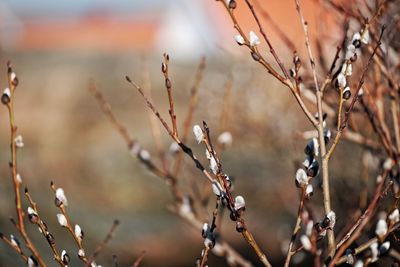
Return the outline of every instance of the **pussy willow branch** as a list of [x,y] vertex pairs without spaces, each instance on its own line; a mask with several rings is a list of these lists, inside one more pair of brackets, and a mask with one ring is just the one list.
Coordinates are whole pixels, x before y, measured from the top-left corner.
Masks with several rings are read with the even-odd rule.
[[88,263],[90,263],[94,262],[96,258],[104,249],[109,242],[113,237],[116,230],[120,223],[119,220],[114,220],[112,225],[109,231],[106,236],[98,245],[94,251],[89,258]]
[[276,62],[283,73],[286,80],[289,80],[289,75],[285,67],[277,54],[265,32],[260,22],[256,12],[253,6],[250,2],[249,0],[245,0],[245,1],[253,16],[259,28],[259,30],[267,44],[269,48],[270,52],[273,56]]
[[[211,222],[210,231],[212,231],[213,232],[217,226],[216,223],[218,212],[219,207],[220,199],[218,196],[216,199],[216,204],[214,210],[212,214],[212,218]],[[203,253],[202,257],[200,261],[199,267],[204,267],[207,262],[210,248],[209,246],[205,246],[205,247],[202,253]]]
[[[169,163],[166,154],[165,150],[163,147],[161,136],[161,131],[157,118],[155,118],[153,114],[149,109],[147,113],[150,123],[156,150],[162,163],[163,170],[167,173],[169,172]],[[143,87],[150,99],[152,99],[152,88],[151,84],[149,71],[147,66],[143,66],[142,77],[143,83]]]
[[[222,166],[214,148],[213,147],[210,136],[210,130],[205,122],[203,120],[203,126],[205,134],[205,138],[204,142],[206,146],[206,148],[209,153],[215,160],[217,164],[218,168],[216,176],[219,182],[222,183],[226,193],[228,202],[230,209],[233,209],[234,205],[233,195],[231,194],[229,185],[227,183],[226,179],[223,178]],[[253,249],[261,262],[266,266],[271,266],[271,265],[267,258],[265,254],[261,249],[251,233],[248,229],[244,219],[242,217],[240,213],[237,220],[243,227],[242,235]]]
[[[66,210],[65,206],[62,202],[61,205],[58,207],[62,214],[63,214],[65,218],[67,223],[65,227],[73,238],[79,249],[81,249],[85,251],[83,245],[83,239],[80,238],[75,235],[75,232],[68,214]],[[82,260],[85,264],[88,263],[88,259],[85,253],[81,258],[80,256],[81,262]],[[56,187],[53,181],[50,183],[50,187],[53,192],[56,193]]]
[[[130,151],[131,151],[133,147],[140,147],[138,141],[132,138],[124,126],[120,123],[112,112],[110,104],[106,101],[101,93],[97,89],[94,83],[90,82],[89,90],[95,98],[103,112],[108,119],[117,131],[123,138],[127,144]],[[139,160],[139,161],[148,168],[150,172],[164,181],[170,190],[177,204],[181,205],[183,194],[178,187],[177,182],[178,179],[165,172],[154,164],[150,159],[145,162],[136,153],[135,155]],[[227,243],[222,241],[216,241],[221,247],[223,257],[228,257],[234,260],[234,262],[240,266],[247,267],[252,267],[252,264],[246,260]],[[202,222],[191,213],[191,216],[181,213],[175,206],[171,211],[181,218],[198,231],[202,229]],[[172,178],[174,182],[170,182]]]
[[10,142],[11,160],[10,165],[15,195],[15,202],[17,217],[17,223],[16,225],[17,229],[23,238],[26,246],[37,260],[41,267],[45,267],[46,265],[41,256],[32,242],[26,231],[24,220],[24,212],[22,207],[20,191],[21,182],[17,179],[17,149],[15,140],[17,132],[17,127],[15,123],[14,106],[14,97],[17,85],[13,81],[11,77],[13,72],[12,67],[10,62],[7,63],[8,73],[8,83],[11,95],[10,96],[10,100],[7,106],[8,111],[9,115],[10,135]]
[[391,96],[391,114],[393,122],[394,131],[396,146],[398,154],[400,151],[400,135],[399,122],[398,115],[399,117],[398,107],[398,103],[399,103],[398,99],[399,99],[396,93],[394,93],[394,96]]
[[173,196],[175,200],[181,200],[182,196],[177,187],[177,179],[162,169],[157,167],[152,161],[151,158],[145,161],[140,157],[140,153],[141,147],[137,140],[131,137],[128,132],[125,126],[120,123],[112,112],[110,104],[105,100],[103,95],[97,90],[96,86],[92,80],[89,85],[89,91],[96,99],[99,105],[103,112],[114,127],[123,138],[127,145],[130,151],[136,153],[131,153],[132,156],[136,156],[146,167],[158,177],[162,178],[167,184],[170,184],[170,189]]
[[340,126],[339,130],[336,135],[334,141],[332,145],[324,157],[325,159],[329,160],[333,152],[338,144],[343,133],[346,127],[349,120],[350,115],[353,109],[355,104],[360,97],[359,93],[363,86],[365,77],[369,68],[372,63],[372,59],[374,56],[378,48],[381,44],[381,39],[383,35],[385,28],[386,27],[383,27],[378,42],[369,59],[364,69],[360,80],[351,102],[348,108],[346,109],[343,120],[340,124]]
[[299,94],[298,91],[290,80],[282,76],[273,68],[271,64],[267,62],[256,46],[250,46],[250,42],[236,18],[235,13],[234,15],[234,10],[229,8],[229,7],[225,1],[219,0],[223,5],[228,12],[234,25],[234,27],[244,39],[244,46],[248,47],[251,53],[256,55],[259,63],[266,69],[268,73],[272,75],[284,85],[290,89],[292,93],[299,105],[302,110],[308,119],[315,128],[318,122],[311,113],[308,109],[303,100]]
[[18,253],[22,258],[25,262],[26,264],[28,261],[28,256],[25,255],[20,246],[15,246],[9,239],[4,236],[4,234],[0,233],[0,239],[2,239],[7,245]]
[[[298,0],[295,0],[296,9],[299,15],[304,33],[305,41],[306,46],[310,63],[312,70],[314,83],[316,90],[316,98],[317,102],[318,118],[319,122],[317,126],[318,133],[318,137],[320,152],[322,163],[322,176],[323,198],[325,214],[328,214],[332,210],[331,206],[329,170],[328,161],[324,157],[326,153],[326,150],[324,134],[323,119],[322,103],[323,93],[319,86],[315,65],[315,60],[312,53],[311,44],[309,40],[308,28],[308,24],[305,20]],[[331,229],[328,233],[328,244],[329,254],[333,255],[335,247],[335,242],[334,229]]]
[[[180,147],[183,151],[185,153],[190,157],[197,167],[204,175],[209,181],[212,185],[216,181],[213,177],[204,167],[190,148],[180,140],[178,136],[171,130],[166,122],[154,106],[143,93],[142,89],[127,76],[126,80],[137,89],[144,99],[147,105],[154,113],[160,121],[170,136]],[[262,251],[251,233],[247,228],[245,222],[243,218],[239,218],[245,229],[242,234],[245,239],[253,249],[259,258],[262,263],[266,266],[271,266],[266,256]]]
[[142,251],[141,253],[134,262],[131,267],[138,267],[142,261],[146,253],[146,251]]
[[[377,237],[375,237],[360,245],[354,249],[354,255],[357,255],[368,249],[370,249],[370,246],[374,243],[378,242],[379,241]],[[388,235],[398,230],[400,226],[400,223],[397,223],[394,225],[389,229],[388,230]],[[337,260],[335,264],[338,265],[342,264],[346,262],[347,258],[346,256],[342,256]]]
[[172,126],[172,130],[174,135],[178,136],[178,132],[176,119],[176,115],[174,109],[174,104],[172,94],[172,85],[171,81],[169,77],[169,55],[165,53],[164,54],[164,61],[162,67],[162,71],[164,75],[165,81],[165,86],[167,90],[169,102],[170,110],[169,108],[169,113],[171,118]]
[[302,189],[300,203],[298,209],[296,224],[295,225],[288,248],[287,255],[286,257],[284,266],[287,267],[289,267],[291,258],[294,254],[295,253],[292,249],[298,233],[301,229],[301,220],[302,222],[301,216],[303,211],[304,203],[306,196],[305,191],[306,190]]
[[[188,135],[190,131],[191,121],[192,123],[194,113],[196,109],[198,100],[198,95],[200,84],[203,79],[203,74],[206,66],[205,63],[205,56],[200,61],[196,73],[194,83],[190,91],[190,99],[188,109],[183,125],[183,133],[181,138],[183,142],[186,142]],[[176,160],[174,164],[172,175],[176,176],[178,175],[181,165],[183,157],[183,153],[179,150],[176,155]]]
[[179,138],[178,136],[174,135],[174,133],[160,114],[156,109],[155,107],[145,95],[142,89],[127,76],[126,75],[126,80],[133,86],[134,86],[144,99],[147,105],[152,111],[159,120],[172,139],[178,144],[185,153],[189,155],[189,157],[193,160],[196,165],[197,168],[201,170],[201,171],[211,183],[215,181],[215,180],[212,176],[204,167],[194,154],[191,149],[184,144]]
[[364,213],[356,223],[355,226],[351,228],[349,233],[344,236],[344,242],[339,242],[343,245],[339,246],[332,260],[329,264],[329,266],[334,266],[341,256],[352,243],[359,237],[362,232],[364,228],[370,220],[373,215],[377,205],[382,196],[382,193],[385,192],[384,187],[385,182],[388,174],[388,170],[384,170],[382,174],[382,179],[379,183],[376,189],[375,194],[373,199]]
[[66,266],[62,260],[61,257],[60,253],[58,251],[55,241],[51,240],[53,238],[51,234],[48,230],[46,225],[44,223],[39,214],[39,213],[36,202],[34,202],[28,191],[27,187],[25,190],[25,195],[29,202],[37,217],[37,221],[35,224],[39,227],[40,231],[44,237],[45,237],[48,242],[50,247],[53,252],[54,256],[54,260],[56,260],[60,266],[64,267]]

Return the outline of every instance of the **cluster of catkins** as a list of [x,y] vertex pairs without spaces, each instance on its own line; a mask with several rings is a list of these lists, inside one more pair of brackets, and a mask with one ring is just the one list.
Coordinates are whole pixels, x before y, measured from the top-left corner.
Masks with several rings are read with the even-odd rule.
[[[344,99],[346,100],[351,97],[351,91],[347,79],[353,74],[352,65],[356,60],[361,53],[360,47],[361,49],[362,44],[368,44],[370,39],[368,28],[367,24],[361,32],[356,32],[347,46],[345,52],[345,57],[338,71],[334,74],[335,87],[341,91]],[[359,92],[362,94],[362,91]]]
[[[219,201],[230,210],[230,219],[236,222],[236,230],[242,233],[245,229],[243,222],[239,219],[245,210],[245,200],[241,195],[237,196],[233,199],[231,195],[232,186],[232,179],[227,175],[222,172],[218,159],[216,158],[215,151],[209,151],[207,148],[206,153],[206,157],[209,161],[209,168],[211,171],[217,178],[212,180],[212,188],[213,192]],[[202,230],[202,235],[205,240],[204,243],[206,247],[210,248],[214,247],[216,234],[214,233],[215,227],[214,223],[210,226],[206,223],[205,223]],[[199,143],[206,141],[205,131],[198,125],[193,126],[193,131],[196,141]],[[232,143],[232,135],[228,132],[223,132],[218,138],[219,143],[222,145],[227,145]]]
[[[296,186],[302,189],[305,197],[308,199],[312,196],[313,192],[313,187],[311,183],[312,178],[316,177],[319,173],[319,163],[317,158],[319,155],[319,143],[317,137],[315,137],[309,140],[304,150],[306,157],[302,164],[302,167],[296,171],[295,180]],[[329,211],[321,221],[314,224],[314,223],[310,217],[302,221],[307,221],[307,225],[306,229],[305,234],[300,237],[300,240],[306,251],[312,250],[310,238],[313,233],[312,229],[315,229],[316,233],[320,236],[325,236],[327,231],[333,228],[336,222],[336,215],[333,211]],[[323,115],[324,139],[325,145],[327,145],[331,138],[331,132],[326,126],[326,114]],[[318,119],[318,113],[315,118]]]
[[[313,137],[315,138],[310,139],[306,146],[304,150],[306,157],[302,164],[302,168],[299,168],[296,173],[295,182],[296,182],[296,186],[305,190],[306,195],[309,199],[313,193],[313,187],[311,183],[311,179],[318,175],[319,171],[319,163],[317,158],[319,155],[319,143],[317,137]],[[325,144],[328,144],[331,138],[331,132],[326,126],[326,114],[323,115],[324,138]],[[318,115],[315,116],[318,118]]]

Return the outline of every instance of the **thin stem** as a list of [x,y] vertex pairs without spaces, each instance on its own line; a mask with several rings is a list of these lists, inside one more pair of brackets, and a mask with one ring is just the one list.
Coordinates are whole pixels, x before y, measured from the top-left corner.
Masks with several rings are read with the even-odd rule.
[[284,85],[289,88],[294,96],[300,107],[308,119],[315,128],[318,122],[311,113],[308,109],[295,87],[291,81],[287,78],[282,76],[272,67],[270,63],[269,64],[258,50],[257,46],[251,46],[249,40],[245,34],[242,28],[238,22],[234,13],[229,7],[225,1],[220,0],[228,12],[234,25],[234,27],[244,39],[244,45],[249,48],[251,54],[256,56],[257,60],[267,71]]
[[51,249],[54,255],[54,259],[58,262],[60,266],[66,266],[62,260],[61,257],[60,253],[58,252],[54,238],[50,232],[49,232],[47,227],[44,223],[39,214],[39,213],[36,202],[34,202],[27,189],[25,189],[25,195],[29,202],[37,217],[35,224],[39,227],[40,231],[44,237],[45,237],[48,242]]
[[289,80],[289,76],[287,71],[282,62],[279,58],[275,51],[261,24],[253,6],[250,2],[249,0],[245,0],[245,1],[253,16],[259,28],[259,30],[267,44],[270,50],[270,52],[273,56],[276,62],[283,73],[285,77],[286,80]]
[[[58,207],[61,212],[64,216],[66,220],[66,226],[64,226],[69,232],[73,238],[78,247],[78,249],[83,249],[81,250],[85,251],[83,247],[83,239],[75,235],[75,231],[72,224],[67,212],[64,204],[62,202],[61,205]],[[80,259],[85,263],[88,263],[88,259],[85,253]],[[50,187],[55,194],[56,192],[56,187],[54,183],[52,182],[51,181]]]
[[146,251],[142,251],[141,253],[134,262],[131,267],[138,267],[142,261],[146,253]]
[[303,210],[305,198],[305,193],[303,188],[299,206],[298,209],[296,224],[295,225],[288,248],[287,255],[286,257],[284,266],[287,267],[289,267],[291,258],[294,254],[295,253],[292,249],[298,233],[301,229],[301,221],[302,223],[301,215]]
[[96,248],[92,254],[89,258],[88,262],[90,263],[94,261],[96,258],[106,246],[113,237],[116,230],[120,223],[118,220],[114,220],[114,221],[109,231],[106,236],[102,241]]
[[[160,114],[155,107],[144,94],[142,89],[127,76],[126,80],[137,89],[144,99],[148,107],[150,108],[160,121],[170,136],[180,147],[183,151],[185,153],[190,157],[197,167],[209,181],[212,185],[216,181],[212,175],[207,171],[190,148],[179,139],[177,135],[174,135],[174,132],[170,129],[168,125]],[[244,231],[242,233],[243,236],[248,243],[253,249],[259,258],[262,263],[266,266],[271,266],[266,256],[262,251],[255,240],[252,234],[248,231],[243,218],[238,218],[238,221],[240,221],[244,227]],[[225,179],[225,188],[227,188]],[[227,193],[229,197],[229,189]],[[229,201],[232,201],[231,197]]]
[[178,136],[178,133],[176,119],[176,115],[174,109],[174,103],[172,95],[172,83],[170,79],[169,78],[169,72],[168,74],[169,68],[169,55],[165,53],[164,54],[164,61],[162,64],[162,71],[164,75],[165,81],[165,86],[167,90],[170,108],[169,109],[169,113],[171,118],[173,135]]
[[384,190],[384,185],[388,174],[388,170],[384,170],[382,174],[382,178],[378,185],[373,199],[363,214],[356,223],[343,238],[339,243],[341,245],[337,249],[337,251],[329,265],[330,266],[334,266],[341,256],[350,245],[358,238],[362,231],[370,220],[375,210],[377,205],[383,194],[387,190]]
[[[129,134],[126,129],[117,119],[113,113],[109,104],[98,90],[93,82],[90,82],[89,90],[97,101],[103,112],[117,131],[123,138],[127,144],[130,151],[136,153],[130,153],[139,159],[139,162],[147,167],[151,173],[160,178],[167,184],[170,189],[171,193],[174,197],[176,204],[170,211],[174,213],[190,225],[194,227],[197,231],[202,229],[202,224],[195,213],[191,212],[182,212],[183,200],[183,194],[178,187],[177,178],[173,177],[159,168],[149,159],[145,161],[141,159],[139,155],[141,150],[140,145],[137,140],[133,139]],[[253,265],[245,259],[227,243],[219,240],[218,243],[222,252],[222,256],[230,259],[239,266],[248,267],[252,267]],[[139,87],[133,83],[132,84],[135,88]],[[142,261],[138,258],[139,262]]]
[[20,191],[21,182],[17,177],[17,148],[15,139],[17,135],[17,127],[15,123],[14,108],[14,96],[16,88],[16,84],[12,80],[11,76],[13,72],[10,61],[7,65],[8,69],[8,83],[11,94],[9,103],[7,105],[8,112],[9,116],[10,134],[10,142],[11,160],[10,165],[15,195],[15,202],[17,217],[17,228],[19,232],[23,238],[26,246],[36,258],[40,266],[45,267],[46,265],[41,256],[32,242],[26,231],[24,220],[24,213],[22,207]]
[[[196,72],[195,79],[194,83],[190,91],[190,98],[189,105],[186,117],[183,124],[183,134],[181,138],[184,143],[186,142],[188,135],[190,131],[190,127],[192,122],[194,113],[196,109],[198,100],[198,94],[201,82],[203,78],[203,74],[205,69],[205,56],[200,61]],[[181,165],[183,157],[183,154],[180,150],[176,156],[176,160],[174,164],[172,175],[176,176],[178,175]]]
[[[308,24],[305,20],[298,0],[295,0],[296,8],[299,15],[304,33],[306,47],[307,49],[311,67],[312,68],[314,84],[316,89],[316,95],[318,115],[318,120],[319,122],[317,126],[321,160],[322,160],[322,179],[324,210],[327,215],[331,210],[331,206],[329,172],[328,161],[324,157],[326,153],[326,150],[324,134],[323,119],[322,103],[323,93],[318,84],[317,75],[315,65],[315,61],[312,52],[308,31]],[[331,231],[328,231],[328,244],[329,254],[333,256],[335,245],[334,229],[331,229]]]
[[360,80],[354,95],[351,102],[349,106],[346,110],[344,116],[343,121],[340,122],[340,126],[333,143],[329,150],[324,157],[325,159],[329,160],[331,156],[339,142],[344,130],[347,126],[348,121],[351,113],[354,108],[354,106],[358,99],[361,97],[359,93],[362,88],[366,74],[372,62],[372,60],[377,50],[381,43],[381,38],[382,38],[385,27],[383,27],[378,42],[369,59],[364,69]]

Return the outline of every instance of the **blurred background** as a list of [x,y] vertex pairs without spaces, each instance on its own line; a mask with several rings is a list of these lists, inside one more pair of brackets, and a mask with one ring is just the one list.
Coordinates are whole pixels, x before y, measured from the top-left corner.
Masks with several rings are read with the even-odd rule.
[[[228,15],[221,4],[212,0],[132,0],[110,1],[84,0],[59,1],[41,0],[34,1],[2,0],[0,6],[0,85],[6,87],[6,61],[11,60],[20,81],[16,94],[16,120],[19,132],[24,137],[25,147],[18,153],[19,171],[57,241],[57,245],[74,255],[75,248],[71,237],[58,226],[56,219],[57,210],[53,203],[54,197],[49,186],[51,180],[64,189],[69,201],[68,211],[72,220],[80,224],[84,232],[87,251],[92,251],[105,236],[115,218],[122,222],[107,248],[97,260],[104,266],[112,266],[112,255],[117,255],[121,266],[129,266],[142,250],[148,251],[141,266],[193,266],[203,247],[202,236],[166,208],[173,201],[165,184],[147,172],[137,160],[131,157],[122,139],[107,120],[88,91],[89,79],[93,79],[110,103],[116,116],[151,154],[156,154],[146,107],[143,100],[124,79],[126,74],[139,84],[143,84],[143,71],[150,75],[153,98],[160,112],[168,119],[167,98],[160,66],[163,52],[170,53],[170,77],[172,81],[179,126],[181,130],[197,66],[202,56],[206,56],[206,68],[199,92],[199,103],[192,123],[200,124],[204,119],[209,124],[213,138],[226,129],[233,134],[233,144],[221,154],[224,171],[235,177],[235,193],[244,195],[247,203],[246,219],[257,240],[275,263],[281,263],[297,212],[298,192],[294,184],[294,172],[304,157],[303,151],[306,141],[298,138],[298,133],[311,128],[288,90],[267,75],[264,69],[254,63],[246,49],[237,46],[233,39],[235,33]],[[356,146],[344,142],[332,161],[332,173],[336,179],[333,194],[339,190],[347,199],[336,198],[333,205],[337,207],[345,203],[349,209],[358,207],[358,196],[350,194],[359,182],[353,178],[361,172],[357,167],[362,151]],[[9,154],[9,130],[6,108],[0,108],[0,230],[5,234],[15,233],[8,218],[15,215],[12,185],[8,168]],[[324,50],[332,59],[339,42],[334,14],[327,15],[317,1],[305,0],[302,5],[313,35],[326,40]],[[293,1],[259,1],[282,31],[290,37],[301,55],[305,52],[302,32]],[[238,251],[259,267],[256,257],[228,219],[224,218],[222,236]],[[293,52],[282,44],[274,27],[265,22],[265,28],[286,66],[291,66]],[[0,266],[24,266],[23,261],[9,248],[0,242]],[[231,75],[233,84],[229,116],[222,130],[220,123],[226,83]],[[183,191],[189,190],[184,176],[191,176],[200,183],[207,182],[187,158],[181,175]],[[43,255],[48,256],[50,266],[56,266],[45,241],[35,228],[28,224],[28,229]],[[257,29],[247,8],[240,0],[236,12],[246,31]],[[315,196],[310,203],[319,219],[323,214],[320,189],[316,189]],[[207,166],[203,150],[190,136],[188,142]],[[210,255],[209,266],[224,266],[225,260]],[[167,152],[171,141],[162,130],[162,144]],[[345,163],[350,150],[353,168],[341,168]],[[300,254],[293,261],[299,262],[308,255]],[[73,255],[72,266],[79,265]]]

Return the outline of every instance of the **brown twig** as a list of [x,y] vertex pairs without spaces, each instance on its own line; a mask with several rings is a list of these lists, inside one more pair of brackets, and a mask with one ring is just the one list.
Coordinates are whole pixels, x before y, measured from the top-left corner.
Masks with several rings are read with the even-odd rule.
[[[67,229],[77,245],[79,250],[85,251],[83,247],[83,238],[80,237],[76,235],[73,226],[66,210],[65,204],[61,202],[62,203],[60,203],[55,202],[56,205],[64,216],[66,220],[66,224],[64,227]],[[88,263],[88,259],[85,253],[79,258],[86,264]],[[50,186],[51,190],[55,193],[56,193],[57,189],[53,181],[51,181]]]
[[[204,167],[190,148],[180,140],[178,136],[174,134],[174,132],[170,129],[168,125],[160,114],[155,107],[144,94],[142,89],[127,76],[126,75],[126,80],[137,89],[144,99],[148,107],[150,108],[160,121],[170,136],[180,147],[183,151],[185,153],[190,157],[197,167],[204,175],[209,181],[212,185],[216,181],[213,177]],[[266,266],[271,266],[266,256],[262,251],[255,240],[253,236],[249,231],[246,226],[245,222],[243,218],[237,218],[242,224],[244,228],[242,234],[245,239],[253,249],[259,258],[262,263]]]
[[284,266],[287,267],[289,267],[291,258],[294,255],[295,251],[292,251],[292,249],[298,233],[301,229],[301,221],[302,221],[301,217],[303,210],[305,198],[306,197],[304,189],[302,189],[301,197],[300,202],[298,209],[296,224],[295,225],[288,248]]
[[388,172],[388,170],[384,170],[382,174],[382,178],[378,185],[373,199],[368,207],[355,224],[349,231],[342,239],[338,244],[337,251],[334,256],[332,260],[329,264],[329,266],[334,266],[341,256],[345,251],[359,236],[364,228],[370,220],[373,215],[377,205],[383,194],[387,190],[384,190],[384,186]]
[[140,151],[145,151],[140,145],[137,140],[131,137],[126,129],[117,119],[113,113],[110,105],[105,99],[103,95],[97,89],[93,81],[91,81],[89,87],[90,93],[94,96],[103,112],[114,127],[123,138],[127,145],[130,152],[132,156],[136,157],[153,173],[158,177],[162,178],[166,184],[171,185],[169,187],[174,198],[178,200],[182,199],[182,196],[177,187],[177,179],[162,169],[157,167],[151,158],[143,158],[143,153]]
[[10,166],[15,196],[15,204],[17,216],[17,222],[16,226],[24,241],[26,246],[31,252],[38,262],[40,266],[45,267],[46,265],[41,256],[29,237],[25,227],[24,218],[24,212],[22,206],[21,197],[20,192],[21,182],[18,178],[17,165],[17,147],[16,143],[17,131],[18,127],[17,127],[15,122],[14,107],[14,98],[16,89],[18,84],[18,80],[15,76],[10,61],[7,64],[8,79],[8,83],[10,91],[10,95],[7,103],[5,103],[8,110],[10,130],[10,142],[11,160],[9,164]]
[[285,67],[275,51],[275,50],[272,45],[271,42],[267,36],[260,22],[256,12],[253,6],[250,2],[250,0],[245,0],[245,1],[253,16],[259,28],[259,30],[261,34],[266,42],[269,48],[270,53],[272,54],[276,62],[284,75],[285,79],[287,80],[289,79],[289,75]]
[[169,109],[169,113],[171,118],[173,135],[174,135],[178,136],[178,132],[176,120],[176,115],[174,109],[174,104],[172,94],[172,86],[171,79],[170,81],[168,70],[169,72],[169,55],[165,53],[164,54],[164,61],[162,64],[162,73],[164,74],[165,82],[165,86],[167,90],[170,108]]
[[25,262],[26,264],[28,261],[28,256],[25,255],[20,246],[17,246],[11,242],[11,240],[5,237],[4,234],[0,233],[0,239],[2,239],[5,243],[19,254]]
[[[202,228],[202,224],[193,212],[182,212],[183,200],[183,194],[178,187],[177,181],[178,179],[165,172],[159,168],[149,159],[145,161],[139,157],[141,148],[137,140],[131,137],[124,126],[117,120],[111,109],[110,104],[106,101],[101,93],[97,89],[92,81],[90,84],[89,90],[97,101],[103,112],[117,131],[123,138],[127,144],[130,151],[136,148],[139,150],[131,154],[137,157],[141,163],[147,167],[151,173],[163,180],[170,189],[176,203],[176,206],[170,211],[173,212],[189,224],[199,230]],[[226,242],[217,242],[220,246],[222,253],[220,256],[224,256],[232,260],[240,266],[247,267],[252,267],[252,264],[247,261]],[[139,86],[132,84],[136,89]]]
[[[151,111],[147,112],[150,123],[153,136],[153,141],[154,139],[156,149],[158,153],[160,159],[162,163],[163,169],[167,174],[169,171],[168,167],[169,165],[166,155],[165,151],[163,148],[161,137],[161,131],[157,120],[153,115]],[[151,98],[152,100],[152,89],[149,74],[148,68],[147,66],[143,66],[142,76],[143,84],[144,91],[146,92],[150,100]]]
[[342,134],[347,125],[350,115],[353,109],[355,104],[360,97],[360,90],[361,90],[364,83],[364,80],[368,70],[372,62],[372,59],[381,43],[381,39],[383,35],[385,28],[386,27],[383,27],[377,44],[366,65],[364,69],[356,90],[351,102],[349,106],[345,111],[343,120],[340,124],[340,126],[339,130],[336,135],[334,141],[332,145],[328,151],[325,156],[325,158],[329,160],[333,152],[338,144]]
[[[186,142],[188,135],[190,131],[191,121],[192,123],[194,113],[197,106],[198,98],[198,94],[201,82],[203,78],[203,74],[205,69],[205,56],[200,61],[196,72],[195,79],[194,83],[190,91],[190,97],[188,109],[183,125],[183,134],[181,138],[184,143]],[[183,155],[179,150],[176,156],[176,160],[174,164],[172,175],[177,176],[179,172],[181,166]]]
[[27,188],[25,188],[25,195],[32,208],[34,212],[33,216],[32,217],[31,222],[35,224],[39,227],[40,231],[42,234],[46,239],[54,255],[54,260],[56,260],[60,266],[67,266],[63,261],[59,252],[58,252],[55,240],[53,236],[48,230],[48,228],[44,222],[40,217],[36,202],[35,203],[29,193]]
[[89,264],[93,262],[96,258],[102,251],[113,237],[116,230],[120,223],[119,220],[114,220],[112,225],[110,229],[105,238],[101,241],[93,252],[90,256],[88,262]]
[[146,253],[146,251],[142,251],[141,253],[134,262],[131,267],[138,267],[142,261]]
[[[326,150],[324,134],[323,119],[322,103],[323,93],[319,86],[315,65],[315,60],[312,53],[311,45],[309,39],[308,28],[308,24],[305,20],[298,0],[295,0],[296,8],[299,15],[304,33],[306,47],[308,52],[308,55],[313,75],[314,85],[316,89],[316,98],[317,102],[318,118],[319,122],[317,126],[318,133],[318,137],[320,152],[322,163],[322,181],[324,204],[325,213],[327,214],[332,210],[331,207],[330,186],[328,161],[324,157],[326,153]],[[331,229],[328,233],[329,255],[334,253],[335,242],[334,229]]]

